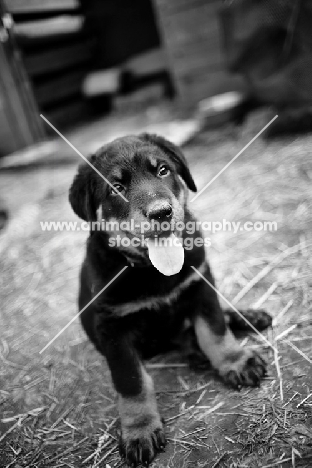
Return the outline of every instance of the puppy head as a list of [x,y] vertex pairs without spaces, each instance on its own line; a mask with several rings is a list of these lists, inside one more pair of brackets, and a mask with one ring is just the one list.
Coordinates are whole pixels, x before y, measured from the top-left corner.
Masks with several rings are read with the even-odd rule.
[[[87,221],[107,221],[128,222],[129,228],[125,232],[131,236],[142,236],[142,222],[145,226],[144,233],[146,237],[162,234],[162,229],[154,226],[165,221],[171,222],[172,227],[178,221],[184,221],[184,195],[187,186],[191,191],[196,191],[196,187],[182,152],[179,148],[160,136],[149,134],[142,134],[137,136],[130,136],[119,138],[99,149],[89,160],[92,167],[86,163],[80,167],[70,189],[69,199],[74,211],[78,216]],[[148,223],[155,225],[147,228]]]

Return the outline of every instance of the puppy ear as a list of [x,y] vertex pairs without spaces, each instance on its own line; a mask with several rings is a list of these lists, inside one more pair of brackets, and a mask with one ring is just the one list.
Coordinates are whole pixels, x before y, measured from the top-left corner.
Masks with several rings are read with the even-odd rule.
[[82,164],[78,169],[78,171],[70,188],[69,195],[69,201],[72,207],[74,212],[81,218],[86,221],[92,221],[96,219],[96,209],[94,205],[94,172],[92,168],[87,164]]
[[180,148],[164,138],[160,136],[153,134],[144,133],[140,135],[140,138],[157,146],[162,149],[165,153],[169,155],[176,164],[177,166],[178,172],[186,184],[188,188],[194,192],[198,191],[197,190],[195,183],[192,177],[185,158]]

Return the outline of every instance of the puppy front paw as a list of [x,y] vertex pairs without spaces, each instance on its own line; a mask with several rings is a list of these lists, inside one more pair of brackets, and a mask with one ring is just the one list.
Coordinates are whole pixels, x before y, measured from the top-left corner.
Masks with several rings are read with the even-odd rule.
[[236,389],[240,389],[244,386],[259,386],[261,380],[266,374],[266,361],[254,350],[241,348],[242,349],[233,353],[226,358],[218,370],[221,377],[225,383]]
[[260,309],[256,311],[256,314],[253,310],[254,314],[254,325],[257,330],[262,331],[272,326],[272,322],[273,318],[272,317],[266,310]]
[[152,417],[148,416],[139,423],[130,424],[122,427],[119,445],[120,454],[129,466],[134,467],[141,465],[148,466],[153,460],[158,453],[164,450],[166,443],[166,439],[163,425],[158,417]]

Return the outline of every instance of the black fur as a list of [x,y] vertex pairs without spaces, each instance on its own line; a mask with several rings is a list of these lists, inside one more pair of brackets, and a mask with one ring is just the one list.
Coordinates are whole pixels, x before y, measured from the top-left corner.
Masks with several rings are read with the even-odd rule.
[[[163,448],[165,436],[157,411],[151,412],[149,408],[156,403],[147,375],[142,366],[142,360],[175,347],[185,335],[185,318],[194,323],[198,317],[202,318],[209,333],[224,352],[226,365],[217,369],[224,380],[236,387],[243,385],[257,385],[266,370],[261,358],[254,353],[245,358],[241,373],[231,368],[231,359],[235,362],[244,359],[243,352],[236,348],[229,359],[226,348],[227,325],[216,294],[202,279],[196,278],[169,304],[159,304],[160,300],[178,287],[195,272],[191,267],[201,268],[206,279],[213,284],[213,279],[208,265],[205,261],[205,248],[201,246],[185,251],[185,260],[182,270],[177,274],[168,277],[163,275],[151,265],[145,250],[129,251],[109,246],[110,236],[109,232],[92,230],[87,245],[86,257],[82,267],[79,300],[79,310],[85,307],[124,267],[129,266],[81,315],[82,325],[95,346],[106,358],[111,372],[114,385],[119,396],[121,416],[121,453],[129,464],[150,463],[158,451]],[[188,188],[196,192],[196,187],[181,150],[163,138],[155,135],[144,135],[120,138],[100,149],[89,161],[112,183],[117,182],[128,202],[112,191],[110,186],[89,166],[85,165],[80,168],[70,190],[70,201],[74,210],[82,219],[91,221],[97,218],[97,209],[101,206],[101,216],[107,220],[111,218],[123,221],[133,218],[139,222],[146,220],[149,207],[158,199],[164,200],[173,207],[173,217],[184,222],[194,220],[186,207],[185,188],[178,175],[182,178]],[[150,307],[130,313],[118,314],[122,306],[126,312],[129,305],[152,298]],[[160,178],[155,167],[155,160],[160,164],[165,164],[171,171],[166,178]],[[182,237],[200,238],[202,233],[197,231],[190,235],[183,231]],[[132,425],[123,413],[131,414]],[[235,316],[231,314],[231,325],[235,324]],[[271,319],[265,314],[268,326]],[[130,261],[134,263],[135,267],[130,267]],[[131,237],[138,232],[127,234]]]

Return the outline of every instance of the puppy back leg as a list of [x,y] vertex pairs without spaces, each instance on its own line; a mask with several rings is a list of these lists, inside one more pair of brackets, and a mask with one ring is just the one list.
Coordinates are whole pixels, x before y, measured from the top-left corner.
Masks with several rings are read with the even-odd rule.
[[261,309],[257,310],[250,309],[244,310],[239,310],[240,314],[247,320],[245,320],[232,309],[226,309],[224,312],[227,323],[232,330],[243,331],[250,331],[251,329],[248,322],[253,325],[256,329],[260,331],[264,330],[272,325],[272,317],[266,311]]
[[[194,328],[199,347],[225,382],[236,388],[246,385],[253,386],[259,385],[261,379],[265,374],[266,367],[265,362],[261,356],[254,350],[245,347],[241,347],[226,323],[224,314],[219,304],[217,295],[213,289],[206,283],[202,283],[197,295],[200,299],[193,317]],[[207,267],[206,277],[209,282],[213,284],[213,279]]]

